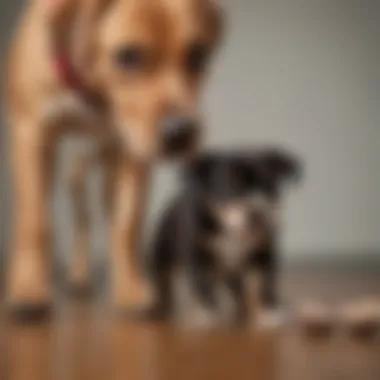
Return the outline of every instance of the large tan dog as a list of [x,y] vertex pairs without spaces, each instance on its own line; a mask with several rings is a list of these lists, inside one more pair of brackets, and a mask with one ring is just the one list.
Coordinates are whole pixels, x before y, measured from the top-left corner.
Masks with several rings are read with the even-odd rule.
[[[47,310],[51,303],[51,277],[49,251],[50,223],[47,210],[54,151],[60,136],[69,132],[86,134],[105,146],[102,153],[108,176],[110,238],[111,300],[118,310],[139,310],[149,306],[155,295],[143,274],[138,261],[138,239],[150,164],[160,156],[178,156],[192,151],[199,139],[200,117],[198,107],[199,92],[210,56],[217,42],[220,30],[220,13],[212,0],[29,0],[13,42],[7,66],[5,96],[9,121],[14,204],[12,243],[7,272],[7,300],[10,310],[17,312]],[[87,255],[79,252],[70,266],[71,277],[86,281],[86,276],[77,275],[86,265]],[[80,246],[85,247],[86,233],[77,236]]]

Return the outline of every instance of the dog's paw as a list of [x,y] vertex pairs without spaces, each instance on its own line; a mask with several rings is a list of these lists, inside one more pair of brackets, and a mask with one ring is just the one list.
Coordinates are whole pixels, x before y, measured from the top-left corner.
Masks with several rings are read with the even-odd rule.
[[129,279],[125,279],[122,283],[113,283],[111,299],[113,308],[117,314],[121,314],[134,317],[146,317],[150,312],[156,303],[156,295],[152,287],[148,281],[144,279],[137,279],[133,280]]
[[197,330],[199,331],[210,330],[220,326],[220,320],[215,312],[202,307],[197,307],[192,310],[186,313],[179,313],[176,318],[177,325],[187,330]]
[[74,295],[79,296],[86,295],[90,293],[92,284],[91,281],[91,267],[90,262],[87,257],[82,257],[82,255],[78,255],[74,257],[68,268],[67,283],[70,293]]
[[49,271],[47,263],[41,259],[41,256],[34,252],[19,254],[15,254],[12,259],[8,268],[6,290],[6,303],[8,311],[17,319],[25,320],[38,318],[47,314],[50,310],[52,298]]

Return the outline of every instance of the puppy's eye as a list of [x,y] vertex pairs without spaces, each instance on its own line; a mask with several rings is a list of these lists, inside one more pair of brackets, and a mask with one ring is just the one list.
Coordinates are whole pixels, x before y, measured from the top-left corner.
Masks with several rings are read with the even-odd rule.
[[197,42],[192,44],[191,44],[188,50],[186,58],[186,67],[189,73],[193,74],[197,74],[203,71],[207,63],[209,56],[209,47],[205,43]]
[[131,45],[129,46],[123,47],[116,51],[114,59],[117,66],[122,69],[127,70],[136,70],[140,69],[143,64],[144,56],[144,52],[142,48],[138,46]]
[[204,211],[204,212],[199,213],[198,217],[199,219],[199,223],[203,231],[208,234],[216,234],[220,231],[221,227],[220,225],[214,216],[208,211]]

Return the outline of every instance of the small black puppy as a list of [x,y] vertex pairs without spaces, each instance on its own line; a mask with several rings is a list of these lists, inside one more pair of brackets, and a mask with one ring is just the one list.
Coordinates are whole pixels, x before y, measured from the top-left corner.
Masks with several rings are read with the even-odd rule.
[[277,267],[276,238],[278,234],[278,210],[281,193],[285,181],[298,179],[301,173],[300,162],[290,154],[274,147],[247,151],[211,152],[202,154],[186,165],[184,176],[184,189],[175,201],[168,208],[159,225],[150,260],[150,268],[153,280],[159,293],[157,310],[161,314],[172,312],[182,320],[198,325],[213,325],[219,323],[230,323],[244,316],[251,320],[254,316],[263,315],[272,316],[278,305],[276,281]]

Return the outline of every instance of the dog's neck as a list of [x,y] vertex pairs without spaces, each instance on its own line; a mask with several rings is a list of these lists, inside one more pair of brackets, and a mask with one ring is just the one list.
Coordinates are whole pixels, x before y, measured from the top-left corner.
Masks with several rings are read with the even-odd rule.
[[91,106],[98,107],[105,106],[101,98],[98,93],[91,88],[82,77],[80,73],[76,68],[68,54],[63,50],[57,49],[52,55],[52,63],[57,74],[61,82],[69,89]]
[[66,53],[57,51],[53,55],[53,64],[58,76],[64,85],[65,85],[70,89],[83,96],[86,97],[89,91],[87,87],[72,63],[70,59]]

